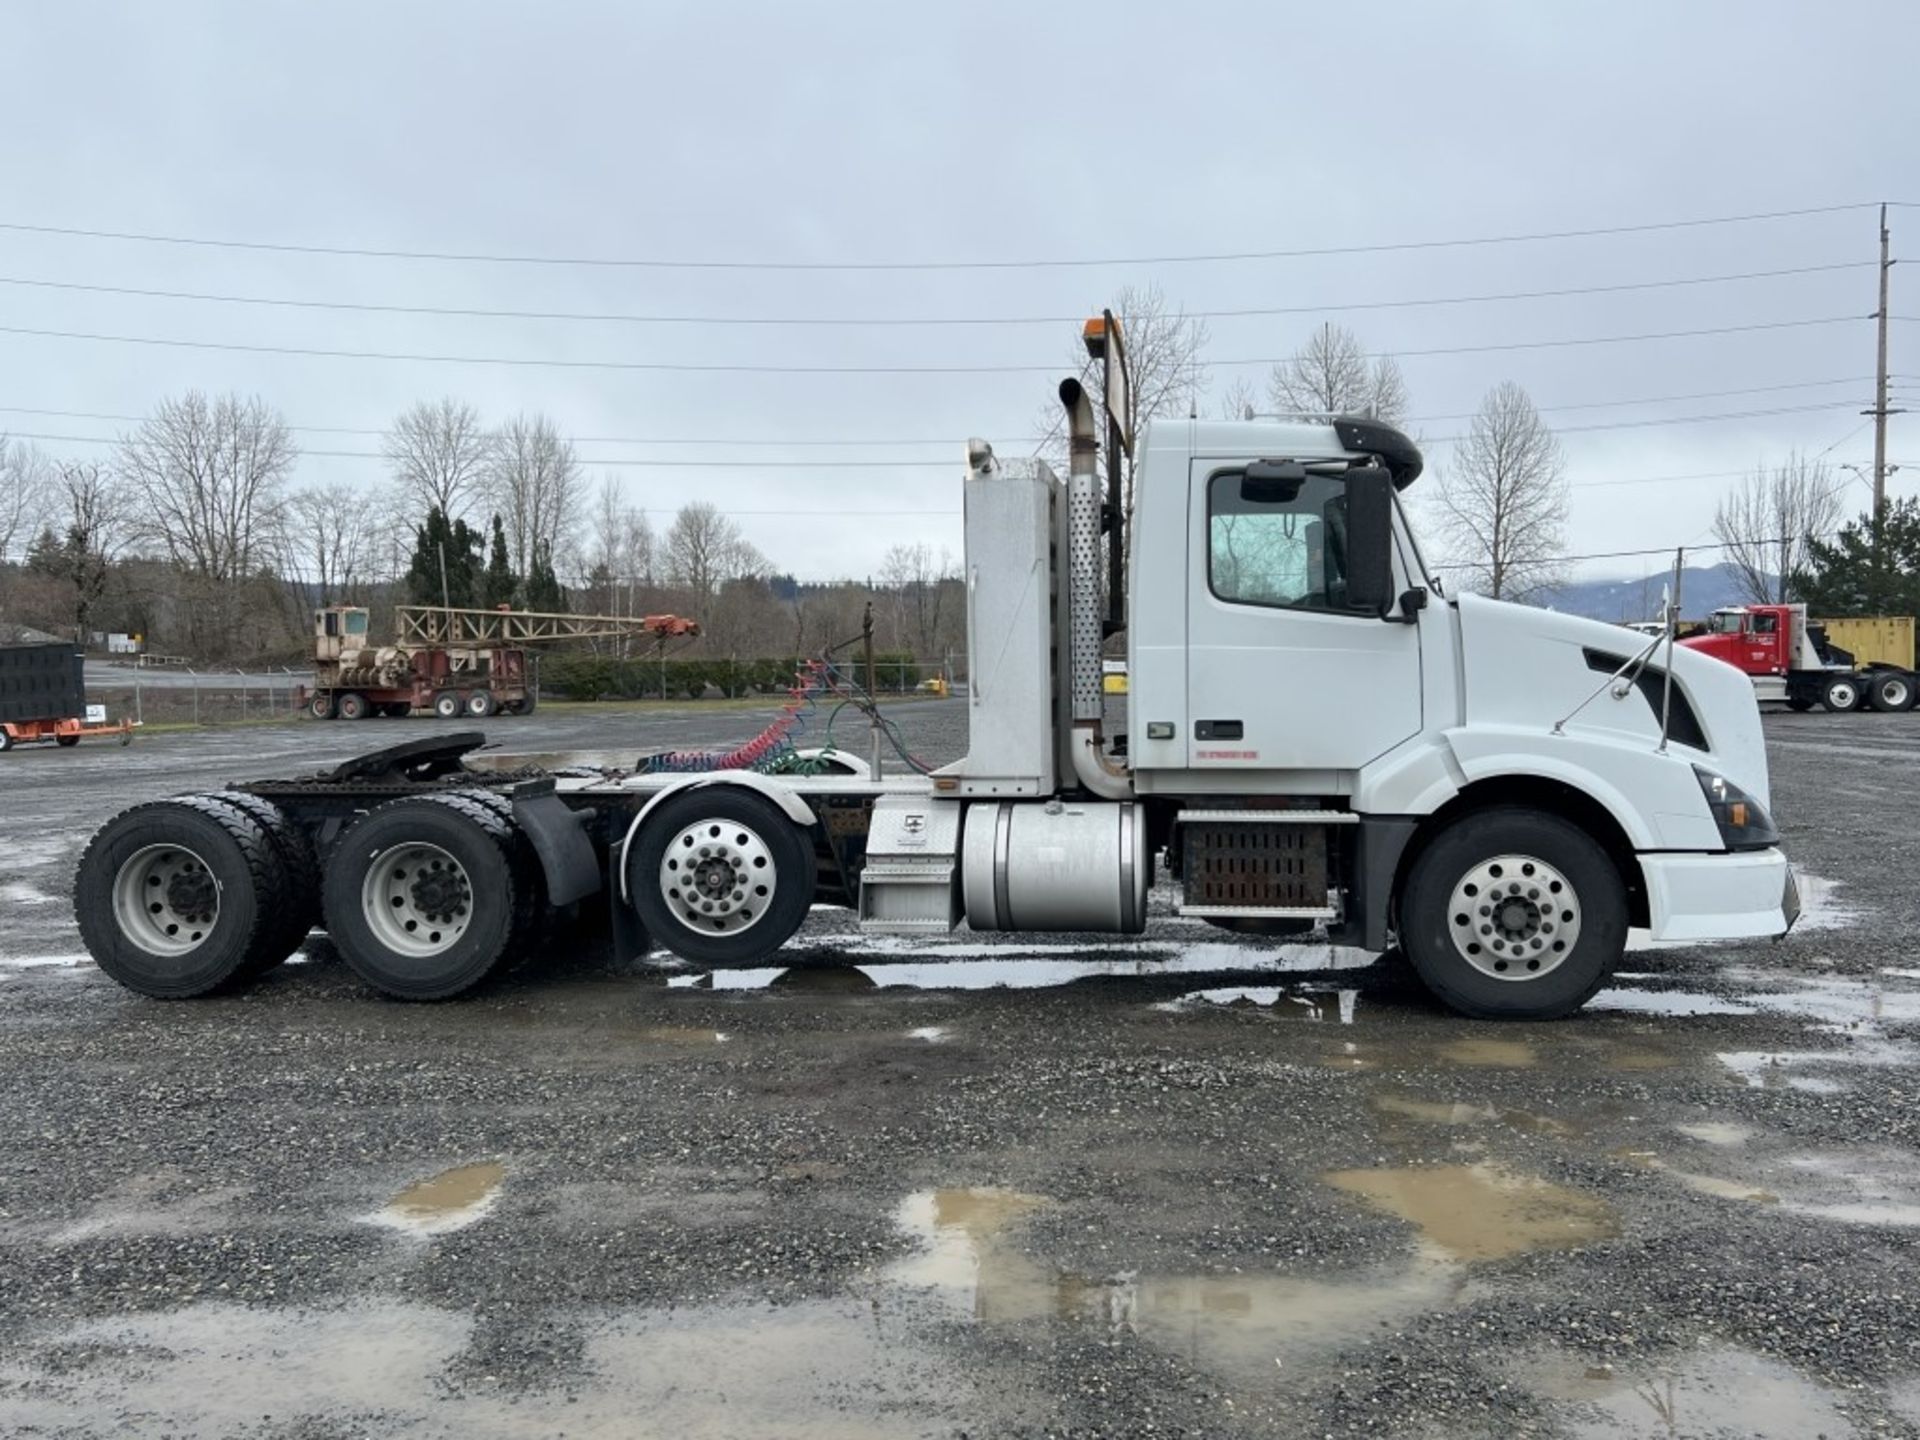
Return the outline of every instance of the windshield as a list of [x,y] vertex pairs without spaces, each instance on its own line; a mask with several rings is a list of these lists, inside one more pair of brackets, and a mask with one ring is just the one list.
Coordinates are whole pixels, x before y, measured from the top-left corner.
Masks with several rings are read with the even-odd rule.
[[1730,634],[1739,633],[1743,627],[1744,613],[1739,611],[1724,610],[1715,612],[1709,617],[1708,626],[1709,633],[1718,634]]

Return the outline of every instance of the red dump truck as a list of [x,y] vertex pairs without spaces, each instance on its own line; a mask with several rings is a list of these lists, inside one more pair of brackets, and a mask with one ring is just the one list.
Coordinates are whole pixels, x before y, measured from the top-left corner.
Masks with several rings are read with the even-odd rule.
[[1718,658],[1745,672],[1754,683],[1757,699],[1779,701],[1800,712],[1821,705],[1834,713],[1866,707],[1885,712],[1907,712],[1920,698],[1920,678],[1914,671],[1913,618],[1902,617],[1810,622],[1805,604],[1727,606],[1713,612],[1700,632],[1677,642]]

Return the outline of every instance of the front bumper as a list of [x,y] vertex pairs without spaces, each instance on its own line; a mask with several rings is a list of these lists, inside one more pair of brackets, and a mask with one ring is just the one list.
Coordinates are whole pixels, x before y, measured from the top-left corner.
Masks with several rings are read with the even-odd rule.
[[1785,854],[1777,849],[1721,854],[1643,854],[1638,857],[1646,885],[1651,935],[1654,940],[1691,941],[1775,937],[1785,934],[1801,912],[1798,890]]

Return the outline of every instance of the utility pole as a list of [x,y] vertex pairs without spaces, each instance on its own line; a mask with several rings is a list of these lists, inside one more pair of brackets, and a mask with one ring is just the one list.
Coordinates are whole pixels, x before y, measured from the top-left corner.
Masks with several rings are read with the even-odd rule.
[[1874,419],[1873,513],[1876,524],[1884,518],[1886,503],[1886,441],[1887,419],[1890,414],[1903,412],[1888,408],[1888,382],[1889,278],[1892,264],[1886,204],[1881,204],[1879,225],[1879,261],[1877,325],[1877,359],[1875,405],[1864,413]]

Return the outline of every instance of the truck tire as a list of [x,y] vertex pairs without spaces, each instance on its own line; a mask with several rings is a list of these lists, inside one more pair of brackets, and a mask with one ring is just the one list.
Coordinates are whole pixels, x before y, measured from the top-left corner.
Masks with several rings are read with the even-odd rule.
[[490,691],[482,689],[471,692],[466,698],[464,704],[465,712],[469,717],[479,719],[489,718],[497,713],[498,707],[494,697]]
[[536,712],[538,705],[537,695],[529,689],[518,701],[518,707],[515,713],[521,716],[530,716]]
[[251,817],[267,836],[280,863],[285,880],[284,901],[272,939],[261,942],[245,967],[248,977],[256,977],[276,968],[301,949],[320,918],[321,868],[316,851],[305,830],[273,802],[247,792],[227,791],[195,797],[228,806]]
[[1818,702],[1814,698],[1804,695],[1790,695],[1785,702],[1788,708],[1794,712],[1803,713],[1811,711]]
[[682,958],[701,964],[748,964],[777,951],[802,923],[814,898],[816,862],[811,838],[766,797],[737,787],[715,785],[663,798],[628,848],[624,861],[627,897],[654,941]]
[[338,718],[338,709],[335,697],[329,692],[317,692],[308,701],[308,710],[313,719],[330,721]]
[[0,753],[5,753],[14,748],[15,742],[11,732],[4,724],[0,724]]
[[1859,709],[1863,703],[1864,695],[1861,685],[1851,676],[1834,676],[1826,681],[1822,691],[1822,703],[1829,712],[1842,713]]
[[337,702],[337,714],[340,719],[346,721],[357,721],[367,719],[372,713],[372,707],[365,697],[356,692],[347,692],[339,696]]
[[73,734],[62,734],[55,736],[56,745],[62,748],[71,748],[78,745],[81,737]]
[[435,699],[433,709],[436,716],[442,719],[454,719],[459,717],[462,712],[462,703],[459,696],[452,692],[444,692]]
[[1411,964],[1429,990],[1449,1008],[1476,1018],[1552,1019],[1573,1013],[1605,983],[1623,954],[1628,926],[1627,898],[1621,876],[1605,850],[1580,828],[1552,814],[1518,807],[1499,807],[1471,813],[1448,826],[1420,851],[1409,872],[1399,901],[1400,939]]
[[87,948],[104,971],[128,989],[157,998],[185,998],[209,993],[246,976],[257,957],[272,946],[286,906],[287,878],[267,832],[249,815],[217,801],[192,796],[138,805],[116,816],[93,837],[81,859],[75,881],[75,915]]
[[1901,713],[1912,708],[1917,697],[1913,677],[1898,671],[1882,671],[1871,676],[1866,685],[1866,702],[1873,710],[1885,713]]
[[351,968],[370,986],[394,998],[423,1001],[449,998],[476,986],[510,954],[527,900],[512,860],[513,831],[492,809],[467,795],[450,794],[396,800],[380,806],[345,830],[327,863],[323,887],[323,913],[327,930]]

